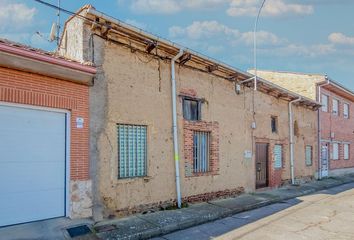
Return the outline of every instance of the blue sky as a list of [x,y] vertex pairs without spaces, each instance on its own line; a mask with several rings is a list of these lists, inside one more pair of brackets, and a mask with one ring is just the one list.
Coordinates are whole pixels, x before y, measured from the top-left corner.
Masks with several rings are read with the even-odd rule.
[[[354,0],[267,0],[259,24],[258,68],[262,69],[326,74],[354,91]],[[103,1],[93,0],[61,0],[63,9],[75,11],[85,4],[92,4],[98,10],[150,32],[178,43],[241,69],[246,70],[253,67],[252,43],[253,39],[252,33],[255,15],[261,0],[107,0]],[[52,23],[56,20],[56,11],[31,0],[0,0],[0,37],[6,38],[48,50],[53,50],[56,46],[46,40]],[[56,4],[58,0],[45,0],[50,3]],[[68,15],[62,13],[62,20],[66,19]],[[42,37],[36,34],[37,30],[41,33]]]

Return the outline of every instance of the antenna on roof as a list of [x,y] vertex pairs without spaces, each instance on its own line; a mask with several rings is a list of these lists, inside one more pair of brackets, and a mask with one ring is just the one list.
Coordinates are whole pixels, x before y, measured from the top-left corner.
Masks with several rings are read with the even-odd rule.
[[58,5],[57,10],[58,8],[57,15],[57,20],[56,24],[55,21],[52,25],[49,37],[49,41],[51,42],[55,41],[57,42],[57,46],[59,47],[60,41],[60,36],[59,38],[60,32],[60,0],[58,0]]

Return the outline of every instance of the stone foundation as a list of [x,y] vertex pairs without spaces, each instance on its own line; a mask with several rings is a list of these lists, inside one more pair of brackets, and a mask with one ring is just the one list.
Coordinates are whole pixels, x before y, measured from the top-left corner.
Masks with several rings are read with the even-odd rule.
[[71,180],[70,187],[71,204],[70,209],[70,218],[85,218],[92,217],[92,184],[91,180],[81,181],[79,180],[75,181]]
[[[116,210],[114,213],[108,214],[105,215],[110,218],[113,217],[122,217],[130,215],[139,213],[152,212],[169,209],[176,207],[177,203],[176,199],[171,199],[167,201],[161,201],[157,203],[145,204],[139,205],[131,208],[127,208]],[[221,191],[207,193],[189,196],[182,199],[182,203],[196,203],[209,201],[217,199],[232,197],[235,197],[245,192],[243,187],[232,189],[228,189]]]

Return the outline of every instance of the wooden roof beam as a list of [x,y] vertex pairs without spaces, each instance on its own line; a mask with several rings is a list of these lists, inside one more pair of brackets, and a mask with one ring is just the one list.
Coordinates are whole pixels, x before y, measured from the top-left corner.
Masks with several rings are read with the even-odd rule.
[[218,70],[219,66],[218,68],[218,65],[210,65],[206,67],[207,71],[209,72],[213,72],[217,70]]
[[147,45],[145,49],[148,53],[152,53],[150,52],[157,47],[157,42],[155,41],[147,41]]
[[182,65],[186,64],[189,60],[191,60],[192,57],[190,53],[186,52],[181,56],[181,57],[179,61],[179,64]]

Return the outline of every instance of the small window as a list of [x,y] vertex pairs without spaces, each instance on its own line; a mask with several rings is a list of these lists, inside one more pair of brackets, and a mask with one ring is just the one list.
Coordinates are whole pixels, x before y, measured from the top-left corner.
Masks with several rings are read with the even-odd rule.
[[275,145],[274,148],[274,167],[277,168],[282,168],[282,162],[283,152],[282,145]]
[[201,119],[201,113],[200,109],[201,104],[199,100],[184,98],[183,101],[183,115],[184,119],[192,121],[197,121]]
[[322,102],[322,111],[324,112],[328,112],[328,96],[326,95],[322,95],[321,104]]
[[135,125],[117,124],[118,132],[118,178],[129,178],[146,176],[147,172],[146,170],[147,166],[147,127],[145,126]]
[[333,115],[338,116],[339,114],[339,101],[337,99],[333,99],[332,102],[332,109],[333,107],[332,111]]
[[272,133],[277,133],[278,131],[278,121],[277,117],[273,116],[271,118],[271,129]]
[[193,134],[193,169],[194,173],[204,173],[209,171],[210,145],[210,132],[194,131]]
[[312,146],[308,146],[310,145],[306,146],[305,155],[306,155],[305,158],[306,158],[305,161],[307,166],[311,166],[312,164],[313,158],[312,160],[313,156],[313,150]]
[[349,119],[349,104],[345,103],[343,106],[343,112],[344,118]]
[[344,160],[349,160],[350,156],[350,145],[349,144],[345,144],[343,145],[344,151]]
[[332,158],[334,160],[338,160],[339,158],[339,144],[337,143],[333,143],[333,151],[332,155],[333,153]]

